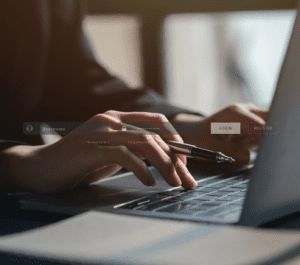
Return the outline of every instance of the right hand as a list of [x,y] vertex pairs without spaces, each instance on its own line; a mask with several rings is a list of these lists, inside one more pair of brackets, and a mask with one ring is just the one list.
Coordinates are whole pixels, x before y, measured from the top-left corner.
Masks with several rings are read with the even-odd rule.
[[[250,160],[250,151],[257,149],[261,135],[261,131],[252,129],[256,127],[261,127],[265,125],[265,120],[268,112],[260,109],[254,105],[249,103],[245,103],[243,104],[233,104],[226,108],[206,118],[200,116],[184,115],[177,115],[173,120],[175,128],[182,122],[185,124],[184,128],[187,132],[180,131],[182,137],[184,142],[195,145],[198,147],[222,153],[235,159],[237,164],[247,164]],[[212,123],[239,123],[241,127],[241,134],[211,134],[211,127]],[[199,126],[194,126],[195,122],[200,124],[202,124],[202,130],[198,130]]]
[[[151,113],[107,111],[103,114],[96,115],[72,132],[53,144],[38,146],[14,146],[0,153],[10,165],[8,167],[13,170],[9,173],[11,179],[6,181],[8,188],[14,184],[20,190],[32,191],[37,193],[56,192],[70,189],[80,184],[88,184],[112,175],[123,167],[133,172],[142,183],[149,186],[155,185],[155,181],[149,171],[143,159],[147,159],[160,173],[168,184],[175,187],[181,185],[188,190],[194,188],[197,184],[186,167],[186,157],[173,153],[164,140],[171,140],[183,142],[180,137],[164,115]],[[160,129],[154,133],[129,124],[137,123],[154,124]],[[127,131],[119,131],[123,125],[127,127]]]

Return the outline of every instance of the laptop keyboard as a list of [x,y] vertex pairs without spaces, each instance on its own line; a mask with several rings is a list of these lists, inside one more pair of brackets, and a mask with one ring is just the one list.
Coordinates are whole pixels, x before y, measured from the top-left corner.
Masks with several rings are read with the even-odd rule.
[[141,198],[137,200],[115,206],[114,208],[129,209],[136,211],[143,211],[169,213],[179,215],[187,215],[201,219],[206,220],[210,219],[220,223],[237,222],[239,219],[249,182],[249,177],[244,175],[241,175],[229,178],[216,177],[198,181],[198,186],[192,190],[186,190],[182,188],[177,188],[157,193]]

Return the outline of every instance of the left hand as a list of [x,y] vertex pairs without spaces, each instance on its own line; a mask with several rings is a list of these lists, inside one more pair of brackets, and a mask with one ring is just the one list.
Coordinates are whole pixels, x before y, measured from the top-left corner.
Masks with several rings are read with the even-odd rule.
[[[267,111],[261,110],[252,104],[248,103],[246,104],[233,104],[211,116],[206,118],[190,114],[178,114],[172,121],[175,129],[180,122],[186,123],[186,133],[180,132],[181,137],[183,138],[184,142],[195,145],[198,147],[220,152],[224,153],[224,154],[234,158],[238,164],[245,164],[249,163],[250,157],[250,151],[257,148],[260,137],[259,130],[255,131],[248,128],[258,126],[264,126],[267,113]],[[233,134],[211,134],[211,122],[219,122],[223,123],[228,122],[241,122],[241,134],[237,135]],[[203,123],[203,128],[202,132],[192,130],[194,126],[189,126],[189,122],[193,123],[197,121]]]

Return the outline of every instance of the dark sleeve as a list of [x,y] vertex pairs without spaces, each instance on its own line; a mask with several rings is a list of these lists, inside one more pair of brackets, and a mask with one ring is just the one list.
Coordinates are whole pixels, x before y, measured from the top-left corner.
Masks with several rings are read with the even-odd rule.
[[45,110],[51,110],[51,114],[55,115],[55,120],[77,120],[84,121],[99,113],[109,110],[155,112],[164,114],[169,118],[179,113],[193,113],[201,116],[201,114],[182,108],[171,105],[160,95],[148,87],[142,87],[135,89],[128,87],[124,81],[117,77],[112,75],[99,64],[96,60],[88,40],[84,34],[82,27],[82,17],[80,5],[80,1],[61,1],[53,0],[51,3],[52,25],[53,29],[52,31],[50,52],[48,56],[49,60],[47,78],[47,90],[44,95],[45,101]]

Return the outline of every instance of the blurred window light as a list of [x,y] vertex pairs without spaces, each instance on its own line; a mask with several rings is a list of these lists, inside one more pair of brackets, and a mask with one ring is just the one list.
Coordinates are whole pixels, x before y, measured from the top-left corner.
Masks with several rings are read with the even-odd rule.
[[142,77],[142,68],[141,51],[139,35],[140,20],[138,16],[132,15],[87,15],[83,24],[83,28],[92,45],[96,57],[100,64],[106,68],[112,74],[120,77],[132,88],[137,88],[143,84]]
[[278,10],[274,11],[260,11],[194,14],[178,14],[169,16],[165,21],[163,32],[163,41],[165,85],[170,102],[188,108],[193,109],[208,115],[213,113],[234,102],[251,102],[260,107],[267,109],[271,102],[276,86],[278,77],[290,36],[296,14],[296,10]]

